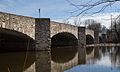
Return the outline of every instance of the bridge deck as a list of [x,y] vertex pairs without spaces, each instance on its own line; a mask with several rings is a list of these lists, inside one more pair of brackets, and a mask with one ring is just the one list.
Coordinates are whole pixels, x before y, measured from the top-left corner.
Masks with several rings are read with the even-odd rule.
[[120,46],[120,43],[101,43],[99,44],[91,44],[85,46],[87,47],[111,47]]

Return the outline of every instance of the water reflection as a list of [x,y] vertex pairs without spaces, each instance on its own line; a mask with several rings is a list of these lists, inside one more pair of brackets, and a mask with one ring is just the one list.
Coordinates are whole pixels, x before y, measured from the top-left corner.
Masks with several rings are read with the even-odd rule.
[[111,55],[111,60],[113,65],[117,67],[120,67],[120,48],[118,47],[114,47],[116,48],[112,48]]
[[101,49],[100,47],[99,53],[100,51],[100,56],[96,58],[94,57],[90,57],[92,58],[87,60],[87,64],[83,65],[79,65],[69,70],[64,71],[67,72],[120,72],[120,47],[102,47]]
[[25,34],[18,32],[10,30],[4,29],[3,28],[1,32],[0,30],[0,72],[22,72],[30,69],[28,69],[35,61],[35,41],[30,37]]
[[111,54],[107,52],[104,54],[102,54],[101,58],[97,60],[96,60],[95,64],[98,65],[108,66],[112,66],[111,61],[111,57],[108,55]]
[[29,53],[23,52],[7,52],[5,53],[0,53],[0,72],[22,72],[26,70],[28,68],[33,64],[35,60],[35,56],[34,52],[27,52]]

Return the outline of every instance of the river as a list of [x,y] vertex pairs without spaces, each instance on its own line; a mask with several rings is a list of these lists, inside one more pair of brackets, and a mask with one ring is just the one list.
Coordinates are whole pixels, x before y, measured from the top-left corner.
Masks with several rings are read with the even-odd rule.
[[100,56],[96,58],[92,58],[88,60],[85,61],[88,63],[85,64],[76,66],[68,70],[64,71],[65,72],[120,72],[120,51],[119,47],[114,47],[110,48],[100,48]]

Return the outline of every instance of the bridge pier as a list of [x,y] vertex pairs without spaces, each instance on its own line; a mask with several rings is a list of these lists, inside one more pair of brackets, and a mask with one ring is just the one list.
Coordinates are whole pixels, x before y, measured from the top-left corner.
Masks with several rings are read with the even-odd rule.
[[0,48],[2,43],[1,33],[0,36]]
[[35,33],[36,47],[36,56],[35,67],[36,71],[34,72],[51,72],[51,51],[50,46],[51,46],[50,31],[50,19],[36,19],[36,24],[35,22],[36,26],[35,25],[36,29],[35,27]]
[[[99,32],[98,31],[94,31],[94,44],[98,44],[99,42]],[[99,47],[95,46],[94,49],[94,56],[95,58],[99,56]]]
[[86,38],[85,31],[85,27],[78,27],[78,64],[85,64],[86,62],[86,46],[85,48],[86,44]]

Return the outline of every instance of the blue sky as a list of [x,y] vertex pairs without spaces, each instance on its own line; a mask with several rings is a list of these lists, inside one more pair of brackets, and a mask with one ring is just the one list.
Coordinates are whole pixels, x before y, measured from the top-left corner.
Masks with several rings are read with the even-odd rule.
[[[41,10],[41,17],[44,18],[51,18],[51,20],[54,20],[61,21],[67,18],[72,15],[77,15],[75,14],[79,13],[79,11],[75,13],[71,14],[70,12],[75,10],[78,8],[74,8],[76,7],[70,5],[66,0],[0,0],[0,11],[5,12],[11,13],[15,14],[28,16],[37,18],[38,16],[39,18],[38,11],[39,7]],[[105,16],[105,13],[114,13],[114,12],[118,13],[120,10],[120,2],[118,2],[116,3],[110,7],[109,7],[104,11],[99,14],[103,14],[103,12]],[[89,1],[90,1],[90,0],[68,0],[76,4],[83,4]],[[89,11],[89,13],[92,11],[96,11],[103,5],[99,5],[101,6],[98,6]],[[91,1],[93,1],[90,3],[93,3],[99,0],[91,0]],[[88,16],[87,18],[89,18]]]
[[63,18],[67,16],[71,16],[70,15],[68,12],[70,9],[71,11],[73,7],[69,5],[70,4],[66,2],[68,1],[62,0],[0,0],[0,11],[13,13],[22,15],[34,17],[38,17],[38,10],[40,7],[41,11],[41,17],[45,17],[55,19]]

